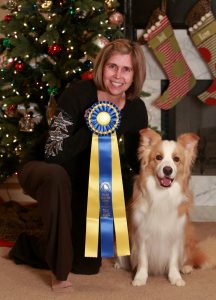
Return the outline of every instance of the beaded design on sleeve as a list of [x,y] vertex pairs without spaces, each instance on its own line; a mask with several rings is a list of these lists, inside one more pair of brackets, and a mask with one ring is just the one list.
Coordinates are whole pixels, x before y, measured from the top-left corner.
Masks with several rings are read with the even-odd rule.
[[73,125],[73,123],[70,119],[69,115],[62,111],[53,117],[53,120],[50,127],[48,140],[45,146],[45,153],[46,157],[55,156],[61,151],[63,150],[63,140],[69,137],[68,131],[68,127]]

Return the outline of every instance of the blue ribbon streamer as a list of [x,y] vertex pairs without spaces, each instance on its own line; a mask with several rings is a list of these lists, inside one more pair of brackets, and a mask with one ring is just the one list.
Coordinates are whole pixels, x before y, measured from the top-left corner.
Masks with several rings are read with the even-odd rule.
[[114,225],[113,221],[112,198],[112,157],[111,142],[111,138],[110,134],[105,136],[98,136],[99,146],[99,176],[100,198],[100,221],[101,243],[101,257],[114,257]]

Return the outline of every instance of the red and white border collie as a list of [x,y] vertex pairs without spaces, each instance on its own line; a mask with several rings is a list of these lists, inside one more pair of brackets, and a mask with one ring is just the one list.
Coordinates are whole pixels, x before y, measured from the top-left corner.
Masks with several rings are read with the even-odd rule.
[[[188,186],[190,177],[191,167],[196,157],[196,151],[199,137],[192,133],[183,134],[178,137],[177,141],[162,140],[160,135],[154,131],[148,128],[140,131],[141,140],[138,154],[141,164],[140,174],[135,179],[132,200],[128,208],[129,236],[130,234],[131,252],[130,263],[135,274],[132,284],[135,286],[145,285],[149,274],[167,274],[171,284],[178,286],[184,286],[185,282],[182,278],[180,272],[186,273],[190,273],[194,267],[212,267],[216,265],[216,252],[213,261],[208,257],[208,253],[202,249],[202,245],[197,244],[194,234],[192,225],[189,219],[189,210],[193,201],[192,193]],[[216,251],[216,239],[209,239],[207,248],[214,246]],[[124,264],[123,258],[120,258],[120,265]]]

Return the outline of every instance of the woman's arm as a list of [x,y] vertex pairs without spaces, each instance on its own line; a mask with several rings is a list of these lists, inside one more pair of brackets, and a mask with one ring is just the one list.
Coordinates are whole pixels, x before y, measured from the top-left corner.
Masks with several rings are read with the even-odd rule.
[[89,145],[91,141],[91,133],[86,124],[84,116],[86,110],[90,104],[86,103],[82,91],[77,88],[75,84],[71,87],[66,89],[62,95],[59,100],[58,107],[57,111],[52,121],[48,135],[48,138],[45,147],[45,151],[46,161],[54,163],[64,164],[79,153],[85,150]]

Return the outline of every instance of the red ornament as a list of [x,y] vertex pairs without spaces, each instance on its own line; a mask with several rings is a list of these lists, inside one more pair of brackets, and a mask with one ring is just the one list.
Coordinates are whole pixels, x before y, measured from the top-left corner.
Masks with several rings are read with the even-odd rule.
[[8,105],[6,111],[7,116],[12,117],[14,117],[17,112],[17,105],[11,104],[12,105]]
[[48,53],[51,55],[55,55],[59,54],[62,50],[61,46],[57,44],[54,44],[48,47]]
[[115,12],[111,14],[109,18],[109,23],[114,25],[118,25],[119,26],[123,23],[124,19],[123,15],[119,12]]
[[24,63],[23,62],[19,62],[15,64],[15,68],[17,72],[22,72],[24,68]]
[[11,15],[7,15],[4,17],[4,21],[9,22],[11,21],[12,17]]
[[84,80],[88,80],[93,79],[94,75],[92,70],[88,71],[87,71],[83,73],[82,72],[81,79]]

